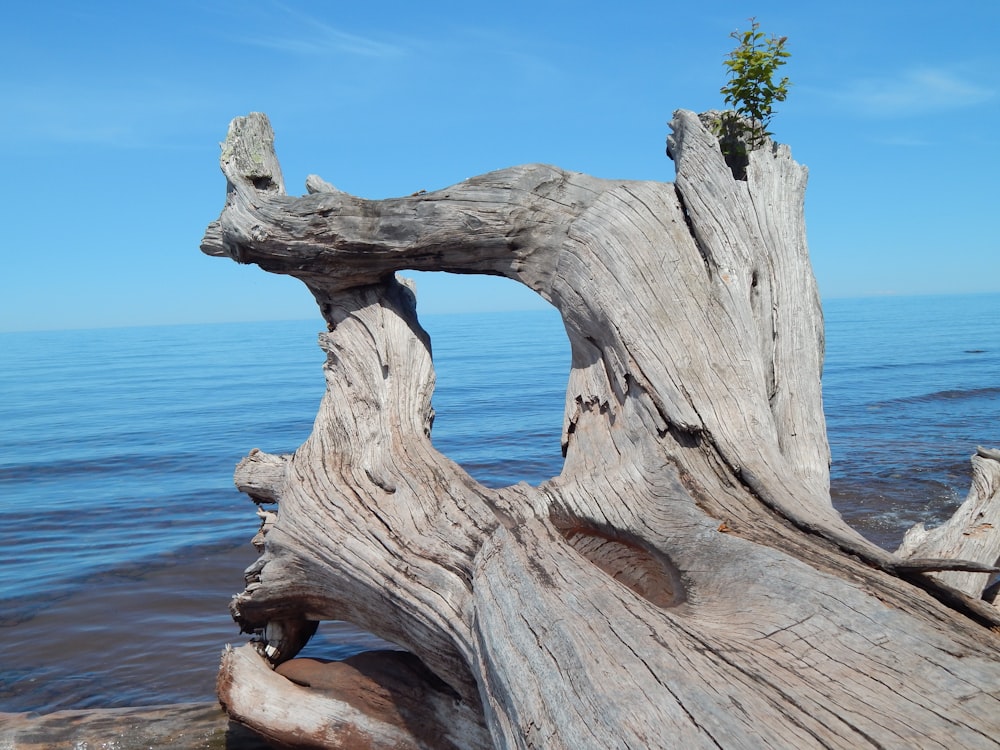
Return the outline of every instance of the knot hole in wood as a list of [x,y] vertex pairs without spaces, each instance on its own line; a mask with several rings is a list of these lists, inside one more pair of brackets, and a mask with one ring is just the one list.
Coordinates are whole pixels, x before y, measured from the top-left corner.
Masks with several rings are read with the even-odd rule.
[[612,578],[652,604],[663,608],[674,607],[686,601],[686,593],[680,570],[666,555],[629,533],[557,512],[551,515],[551,520],[556,529],[575,551]]

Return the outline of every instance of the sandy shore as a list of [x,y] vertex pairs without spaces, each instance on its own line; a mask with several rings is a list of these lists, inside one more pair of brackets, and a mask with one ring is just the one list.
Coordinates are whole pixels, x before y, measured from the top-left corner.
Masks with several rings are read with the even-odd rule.
[[75,750],[134,750],[153,748],[157,750],[271,750],[271,746],[254,733],[240,725],[232,724],[217,703],[194,703],[138,708],[69,710],[45,714],[23,713],[0,713],[0,750],[54,750],[58,748],[71,748]]

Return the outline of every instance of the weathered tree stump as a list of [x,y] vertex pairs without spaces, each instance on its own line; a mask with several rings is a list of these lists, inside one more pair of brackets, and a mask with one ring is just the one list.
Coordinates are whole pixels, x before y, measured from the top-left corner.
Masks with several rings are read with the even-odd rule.
[[[301,279],[313,294],[330,329],[321,335],[327,387],[311,437],[291,456],[252,452],[236,469],[237,486],[277,515],[266,517],[262,556],[246,573],[247,587],[232,603],[233,617],[258,640],[224,655],[218,695],[232,717],[285,744],[313,747],[543,748],[858,747],[980,748],[1000,746],[1000,613],[981,596],[1000,552],[1000,455],[980,450],[975,490],[946,533],[913,533],[898,555],[876,548],[844,523],[829,500],[829,454],[822,408],[823,322],[802,219],[807,170],[792,160],[788,148],[770,142],[750,154],[744,179],[735,179],[703,117],[679,110],[667,149],[677,165],[676,184],[606,180],[538,164],[498,171],[434,192],[381,201],[357,199],[311,176],[306,197],[286,197],[268,121],[258,113],[233,121],[220,160],[230,188],[221,218],[207,229],[202,251]],[[564,471],[538,487],[484,488],[434,448],[430,439],[434,377],[429,339],[418,323],[414,295],[395,273],[403,268],[501,275],[525,283],[561,311],[572,349],[563,434]],[[323,619],[347,620],[409,651],[331,667],[291,660]]]

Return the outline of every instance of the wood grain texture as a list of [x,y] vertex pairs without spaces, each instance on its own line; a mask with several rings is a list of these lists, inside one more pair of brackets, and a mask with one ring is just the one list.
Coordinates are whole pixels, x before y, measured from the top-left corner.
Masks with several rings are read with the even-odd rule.
[[[310,438],[290,457],[254,452],[237,468],[237,486],[277,515],[263,518],[261,558],[247,571],[247,588],[231,603],[234,618],[257,642],[226,657],[220,691],[231,715],[286,745],[315,733],[325,711],[342,731],[364,732],[373,747],[409,746],[526,748],[993,747],[1000,745],[999,613],[975,591],[913,558],[995,555],[939,544],[895,556],[872,545],[844,523],[829,501],[829,455],[822,409],[823,322],[807,251],[803,207],[807,173],[785,147],[769,143],[750,154],[745,180],[735,179],[701,116],[679,110],[668,145],[678,169],[675,184],[601,179],[537,164],[485,174],[440,191],[375,202],[351,196],[312,176],[305,197],[284,196],[271,130],[262,114],[234,120],[221,160],[230,187],[222,216],[206,230],[202,251],[301,278],[315,298],[330,329],[320,335],[327,389]],[[433,371],[429,338],[419,324],[412,288],[395,274],[403,268],[503,275],[530,287],[560,310],[572,349],[563,427],[564,469],[542,485],[483,488],[431,443]],[[433,743],[396,723],[345,713],[350,678],[337,695],[295,684],[267,666],[291,660],[317,620],[345,619],[405,648],[422,666],[406,673],[415,694],[448,695],[451,703],[427,699],[424,719],[434,727],[451,711],[467,737]],[[982,469],[982,514],[996,508],[994,457]],[[372,673],[360,694],[396,695],[386,670]],[[404,701],[409,722],[420,722],[420,701]],[[326,746],[354,747],[335,733]]]

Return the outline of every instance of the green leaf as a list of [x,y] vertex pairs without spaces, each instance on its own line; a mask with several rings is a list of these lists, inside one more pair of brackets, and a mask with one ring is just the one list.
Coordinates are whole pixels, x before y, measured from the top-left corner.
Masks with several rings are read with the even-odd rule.
[[730,79],[720,90],[726,104],[732,106],[736,116],[725,121],[725,128],[731,139],[734,133],[741,130],[751,148],[762,145],[765,138],[771,135],[768,126],[774,112],[773,103],[786,100],[789,79],[785,76],[776,84],[773,76],[791,54],[785,48],[787,37],[768,36],[761,30],[755,17],[750,17],[750,29],[744,31],[736,30],[729,35],[739,44],[723,61]]

